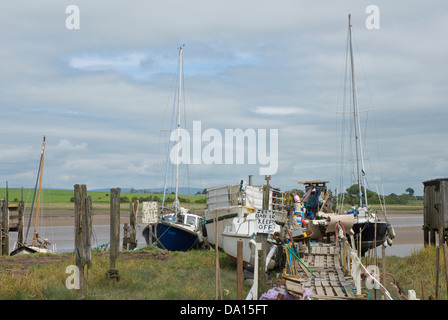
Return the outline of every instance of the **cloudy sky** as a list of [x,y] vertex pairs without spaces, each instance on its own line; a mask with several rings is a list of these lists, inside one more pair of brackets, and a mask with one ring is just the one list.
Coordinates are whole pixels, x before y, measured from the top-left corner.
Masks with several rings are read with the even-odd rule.
[[[448,176],[448,87],[448,4],[444,1],[329,1],[267,0],[225,1],[187,0],[78,1],[2,1],[0,10],[0,183],[8,182],[10,187],[33,187],[43,136],[47,139],[45,179],[47,187],[72,189],[74,184],[86,184],[88,189],[119,187],[162,188],[178,67],[178,47],[183,44],[185,126],[191,129],[193,121],[201,121],[201,130],[216,129],[224,135],[225,129],[262,130],[278,129],[278,170],[272,177],[272,184],[286,190],[297,187],[297,181],[312,179],[329,180],[332,188],[349,187],[350,174],[341,171],[341,155],[344,126],[344,80],[346,56],[348,13],[352,15],[358,100],[361,111],[366,157],[373,164],[365,166],[372,188],[402,194],[409,187],[423,195],[423,181]],[[181,185],[203,188],[236,183],[252,174],[256,184],[264,183],[258,169],[264,166],[257,160],[257,164],[190,164],[188,174],[181,173]],[[71,4],[79,7],[79,29],[68,29],[75,21],[66,10]],[[368,28],[373,12],[365,10],[372,3],[378,10],[378,29]],[[344,175],[343,186],[338,184]]]

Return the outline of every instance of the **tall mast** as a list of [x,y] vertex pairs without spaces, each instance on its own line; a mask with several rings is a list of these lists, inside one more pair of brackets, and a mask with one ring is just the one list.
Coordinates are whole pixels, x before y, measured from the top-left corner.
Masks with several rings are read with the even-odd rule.
[[357,168],[358,190],[358,196],[359,202],[358,204],[361,208],[362,204],[362,186],[364,185],[365,204],[367,207],[367,197],[365,181],[365,172],[363,154],[362,143],[362,139],[360,127],[358,105],[357,107],[356,87],[355,82],[354,61],[353,56],[352,37],[352,33],[351,16],[349,13],[348,17],[349,25],[349,45],[350,53],[351,75],[352,96],[354,113],[354,119],[356,147]]
[[[180,132],[180,106],[181,102],[182,80],[182,46],[180,46],[179,51],[179,74],[177,100],[177,150],[176,154],[177,158],[179,156]],[[174,207],[175,213],[177,216],[178,204],[178,190],[179,168],[179,161],[180,160],[176,159],[176,181],[175,194]]]
[[40,201],[41,190],[42,178],[42,174],[44,161],[45,147],[45,135],[43,138],[43,142],[41,159],[39,177],[39,185],[37,203],[36,214],[34,231],[33,240],[32,246],[33,245],[34,247],[37,236],[37,227],[39,211]]

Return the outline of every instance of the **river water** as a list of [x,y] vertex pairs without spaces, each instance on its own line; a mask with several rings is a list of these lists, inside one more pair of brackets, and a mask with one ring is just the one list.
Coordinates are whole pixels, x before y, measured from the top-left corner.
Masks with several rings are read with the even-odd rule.
[[[399,216],[389,217],[388,220],[395,228],[397,236],[394,245],[386,247],[386,255],[389,256],[393,255],[401,257],[410,255],[414,251],[423,248],[423,233],[420,228],[423,224],[423,215],[397,215]],[[72,252],[74,249],[74,226],[58,226],[56,227],[47,227],[39,232],[40,237],[49,239],[52,243],[56,244],[56,250],[61,253],[66,252]],[[109,243],[110,235],[110,229],[109,225],[95,225],[93,228],[93,235],[92,248],[105,245]],[[137,247],[142,247],[146,245],[145,240],[142,235],[142,231],[146,224],[138,224],[136,232],[137,234]],[[13,231],[10,235],[10,251],[14,249],[14,244],[17,239],[17,233]],[[409,239],[405,241],[398,241],[398,238],[406,232]],[[120,228],[120,246],[123,238],[123,225]],[[381,257],[381,247],[379,247],[377,253]],[[28,239],[32,239],[32,231],[31,229]],[[409,234],[409,229],[414,229],[417,231],[411,231]],[[26,243],[30,244],[30,240]]]
[[[57,247],[54,248],[60,253],[69,252],[73,252],[75,247],[74,238],[74,226],[57,226],[55,227],[45,227],[42,231],[38,231],[40,237],[48,240]],[[104,247],[104,245],[108,244],[110,239],[110,225],[96,225],[92,227],[93,239],[91,248]],[[146,245],[145,240],[142,235],[142,231],[146,224],[138,224],[136,232],[137,234],[137,247],[142,247]],[[17,238],[17,233],[13,231],[10,235],[10,251],[12,251]],[[123,226],[120,226],[120,246],[122,245],[123,233]],[[31,245],[32,239],[32,230],[30,230],[27,243]]]

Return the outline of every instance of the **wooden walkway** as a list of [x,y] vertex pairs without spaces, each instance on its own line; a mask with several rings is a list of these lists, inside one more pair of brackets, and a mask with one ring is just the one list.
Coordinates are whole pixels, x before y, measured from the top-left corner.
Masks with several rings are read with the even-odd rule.
[[354,289],[354,281],[350,275],[344,275],[343,267],[340,262],[340,249],[333,244],[311,243],[311,252],[309,252],[307,248],[303,259],[301,259],[308,268],[315,275],[305,274],[302,276],[306,288],[310,289],[313,293],[311,299],[323,300],[350,299],[362,299],[362,297],[358,297]]

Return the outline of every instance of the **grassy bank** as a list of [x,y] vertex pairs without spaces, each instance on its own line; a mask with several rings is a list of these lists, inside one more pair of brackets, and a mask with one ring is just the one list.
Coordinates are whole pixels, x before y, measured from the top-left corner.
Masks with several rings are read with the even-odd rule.
[[[73,202],[74,190],[51,190],[43,189],[41,197],[41,204],[44,209],[74,210]],[[130,208],[128,203],[136,199],[140,201],[157,201],[161,204],[163,195],[159,193],[140,193],[120,192],[121,203],[121,207],[126,209]],[[180,195],[179,197],[181,204],[191,209],[196,209],[200,210],[205,208],[205,195]],[[110,192],[88,191],[87,194],[92,198],[92,204],[95,209],[108,209],[110,202]],[[22,199],[22,190],[18,188],[9,188],[8,193],[9,203],[16,203]],[[26,205],[30,207],[31,205],[34,192],[34,189],[23,189],[23,199]],[[174,198],[173,194],[166,194],[166,204],[171,204]],[[0,188],[0,199],[6,199],[6,188]]]
[[[399,284],[407,296],[409,290],[415,290],[418,299],[422,299],[422,284],[425,288],[427,297],[432,296],[436,297],[436,250],[433,246],[413,252],[409,257],[395,257],[397,256],[386,257],[386,272],[393,276],[386,276],[387,288],[392,295],[394,299],[399,299],[395,289],[390,285],[394,277]],[[447,289],[447,283],[445,277],[443,262],[443,253],[441,249],[439,263],[439,273],[438,300],[448,300]],[[379,270],[381,271],[382,261],[378,259]],[[370,291],[370,299],[374,299],[373,291]]]
[[[109,268],[109,253],[94,253],[92,257],[92,268],[88,271],[85,292],[83,299],[94,300],[210,300],[215,299],[215,253],[211,251],[168,252],[152,247],[141,251],[120,253],[117,265],[121,278],[119,281],[107,279],[106,274]],[[25,271],[16,261],[20,257],[2,257],[2,267],[0,271],[0,299],[50,299],[55,300],[78,299],[76,292],[66,288],[65,284],[69,274],[65,273],[67,266],[76,262],[73,254],[63,254],[59,260],[51,263],[45,263],[45,256],[40,255],[41,263],[36,263]],[[236,265],[225,254],[220,253],[221,275],[224,299],[236,299]],[[244,293],[246,296],[250,288],[244,286]],[[32,256],[22,256],[21,259],[30,259]]]
[[[167,252],[151,246],[139,251],[121,251],[117,265],[121,277],[120,281],[106,279],[106,273],[109,268],[109,254],[104,252],[97,252],[92,254],[92,268],[87,272],[86,289],[83,297],[78,297],[75,291],[66,288],[65,284],[69,275],[65,271],[68,265],[76,264],[74,254],[63,254],[56,256],[42,255],[7,257],[0,257],[0,299],[47,299],[58,300],[73,299],[108,300],[215,300],[215,253],[211,251]],[[427,297],[436,295],[435,290],[436,277],[435,273],[436,249],[432,247],[414,252],[411,256],[402,258],[394,256],[386,257],[387,287],[394,299],[400,299],[391,283],[394,278],[406,294],[411,290],[416,291],[417,298],[422,299],[422,284],[424,284]],[[236,265],[225,254],[219,253],[224,299],[236,299]],[[446,282],[443,270],[443,255],[441,252],[440,264],[438,301],[448,299]],[[370,300],[375,300],[374,290],[369,290]],[[243,297],[246,296],[250,288],[244,285]],[[381,259],[377,259],[381,271]],[[381,298],[379,291],[377,291],[377,299]],[[50,256],[55,259],[49,262]]]

